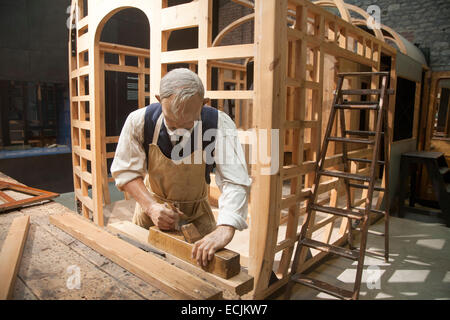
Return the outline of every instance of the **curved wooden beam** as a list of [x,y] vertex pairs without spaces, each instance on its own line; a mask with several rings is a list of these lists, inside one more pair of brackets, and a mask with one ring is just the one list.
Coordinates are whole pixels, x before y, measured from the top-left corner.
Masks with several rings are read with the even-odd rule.
[[[352,11],[360,15],[366,19],[364,23],[365,26],[367,20],[370,16],[367,12],[360,8],[354,5],[344,3],[344,5],[347,10],[347,12]],[[336,7],[339,11],[342,17],[342,15],[341,11],[337,5],[334,1],[335,0],[320,0],[313,3],[320,6],[325,7]],[[374,31],[375,37],[384,42],[384,37],[381,30],[377,29],[372,30]],[[353,22],[358,21],[362,20],[360,19],[354,18],[350,18],[349,22],[355,25],[363,25],[359,23],[357,24]]]
[[[360,15],[366,19],[366,22],[364,23],[367,23],[367,20],[370,16],[367,12],[362,9],[361,8],[351,4],[346,4],[346,7],[350,10]],[[384,37],[382,31],[379,29],[373,29],[374,33],[376,37],[377,38],[383,41],[384,41]],[[351,19],[354,20],[356,19]]]
[[215,46],[219,46],[224,37],[230,32],[232,31],[243,24],[254,19],[255,15],[256,14],[252,13],[237,20],[233,22],[226,27],[217,35],[212,44],[213,48]]
[[251,2],[247,0],[232,0],[232,2],[234,2],[248,8],[253,9],[254,9],[254,3]]
[[[352,18],[352,24],[358,26],[367,26],[367,20],[362,19]],[[384,42],[385,42],[385,38],[381,30],[379,29],[372,29],[376,38]]]
[[381,25],[381,29],[386,31],[391,34],[391,35],[395,40],[394,42],[396,43],[400,50],[403,54],[407,54],[407,51],[406,46],[403,41],[400,37],[398,33],[391,28],[385,25]]
[[351,17],[350,13],[347,8],[345,2],[342,0],[332,0],[335,4],[340,13],[342,19],[346,21],[351,23]]

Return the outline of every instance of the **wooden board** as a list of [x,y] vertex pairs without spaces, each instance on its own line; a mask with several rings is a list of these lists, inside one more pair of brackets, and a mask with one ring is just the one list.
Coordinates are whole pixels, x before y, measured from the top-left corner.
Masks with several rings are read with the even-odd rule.
[[14,219],[12,223],[0,253],[0,300],[11,299],[17,274],[19,269],[22,254],[29,228],[30,216],[23,216]]
[[[240,273],[237,275],[228,279],[224,279],[211,273],[205,272],[200,268],[184,261],[184,260],[178,258],[171,254],[166,253],[166,259],[169,263],[173,263],[177,266],[184,269],[193,274],[215,284],[219,287],[229,291],[231,293],[241,296],[249,292],[253,289],[253,278],[245,271],[241,269]],[[107,228],[112,232],[123,235],[143,245],[149,246],[148,240],[149,236],[149,231],[128,221],[120,221],[108,225]]]
[[[185,241],[182,234],[175,232],[164,232],[155,227],[151,227],[149,231],[148,243],[165,252],[172,254],[181,259],[194,265],[197,265],[197,261],[191,257],[192,250],[194,245]],[[204,271],[212,273],[220,277],[228,279],[240,273],[239,254],[226,249],[223,249],[215,253],[213,259],[209,262],[207,267],[202,267]]]
[[189,273],[174,266],[167,262],[141,250],[126,242],[110,234],[106,231],[83,218],[74,214],[66,214],[62,215],[53,215],[49,217],[51,223],[111,260],[147,282],[177,299],[218,299],[222,298],[222,291],[193,276]]

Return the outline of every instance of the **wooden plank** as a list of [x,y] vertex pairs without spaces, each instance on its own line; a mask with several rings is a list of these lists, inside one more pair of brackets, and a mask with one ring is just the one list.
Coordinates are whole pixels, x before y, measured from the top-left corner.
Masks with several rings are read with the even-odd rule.
[[9,229],[8,234],[5,240],[0,253],[0,300],[11,299],[13,294],[14,286],[17,274],[18,273],[23,250],[26,240],[29,228],[30,216],[22,216],[14,219]]
[[[169,263],[173,263],[177,266],[195,275],[215,284],[224,289],[238,295],[242,295],[250,292],[253,288],[253,278],[242,269],[239,274],[228,279],[224,279],[211,273],[205,272],[202,269],[174,256],[169,253],[166,253],[166,259]],[[107,228],[115,233],[124,235],[144,245],[149,246],[148,239],[149,235],[149,231],[128,221],[120,221],[112,224],[108,224]]]
[[217,47],[196,49],[181,50],[166,52],[161,52],[161,63],[167,63],[190,62],[198,61],[199,57],[201,57],[206,60],[229,59],[242,58],[253,57],[254,53],[254,44],[246,44],[244,45],[234,45]]
[[240,90],[230,90],[226,91],[222,90],[223,91],[209,91],[205,92],[205,97],[215,100],[216,99],[253,99],[254,97],[254,92],[252,91]]
[[162,31],[175,30],[195,27],[199,25],[199,10],[200,10],[198,1],[194,1],[189,3],[178,5],[167,8],[162,9],[161,14],[161,23],[160,30]]
[[[174,232],[164,232],[155,227],[151,227],[149,231],[148,243],[161,250],[169,253],[181,259],[194,265],[197,265],[197,261],[191,257],[192,250],[194,245],[185,241],[182,234]],[[204,271],[212,273],[223,278],[228,279],[240,273],[239,254],[229,250],[224,249],[215,253],[213,259],[209,262],[207,267],[202,267]]]
[[101,42],[99,44],[99,48],[101,52],[105,52],[117,54],[125,54],[123,55],[142,57],[150,58],[150,50],[148,49],[141,48],[123,45],[111,43]]
[[74,214],[66,214],[62,215],[51,215],[49,218],[51,223],[69,234],[114,262],[147,282],[177,299],[218,299],[222,297],[222,292],[187,272],[176,267],[165,261],[145,252],[122,240],[110,234],[106,231],[83,218]]

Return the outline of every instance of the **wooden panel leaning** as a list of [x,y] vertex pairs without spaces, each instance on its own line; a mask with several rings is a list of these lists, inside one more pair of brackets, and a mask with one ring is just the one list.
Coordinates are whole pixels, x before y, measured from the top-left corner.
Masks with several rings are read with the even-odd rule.
[[[183,235],[177,232],[164,232],[156,227],[151,227],[149,231],[148,243],[159,249],[174,255],[179,258],[194,265],[197,265],[197,261],[190,256],[194,245],[185,241]],[[215,253],[213,259],[209,262],[207,267],[203,267],[203,270],[214,274],[226,279],[236,276],[240,271],[239,254],[229,250],[224,249]]]
[[171,264],[148,253],[120,239],[88,221],[88,220],[74,214],[65,214],[63,215],[53,215],[49,217],[51,223],[69,234],[114,262],[164,292],[177,299],[197,299],[201,300],[210,299],[222,299],[222,291],[193,276],[189,273],[172,265]]
[[12,223],[7,236],[2,247],[0,254],[0,300],[4,300],[12,298],[16,277],[19,269],[21,259],[29,228],[30,216],[23,216],[14,219]]

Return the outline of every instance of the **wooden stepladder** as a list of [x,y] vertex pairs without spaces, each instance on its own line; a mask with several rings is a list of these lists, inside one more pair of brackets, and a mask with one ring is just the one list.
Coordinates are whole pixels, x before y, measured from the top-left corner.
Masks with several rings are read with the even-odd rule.
[[[358,299],[359,295],[365,256],[366,252],[381,255],[366,250],[368,232],[385,237],[385,247],[384,258],[387,263],[389,256],[389,195],[388,191],[389,163],[389,144],[387,114],[387,95],[393,93],[386,88],[389,75],[389,72],[354,72],[338,74],[337,88],[335,93],[323,143],[315,170],[315,177],[311,195],[308,202],[306,219],[301,230],[291,270],[291,277],[287,288],[286,297],[290,298],[293,284],[298,283],[345,300]],[[298,273],[300,258],[308,248],[331,253],[356,261],[357,265],[356,277],[353,291],[346,290],[309,277],[302,273]],[[313,211],[317,211],[347,218],[349,249],[331,245],[314,240],[307,237]],[[344,183],[346,196],[346,206],[342,208],[321,205],[317,204],[319,183],[322,176],[332,177],[342,179]],[[366,110],[375,112],[375,131],[360,131],[346,130],[344,110]],[[343,143],[343,171],[328,171],[323,169],[329,141]],[[374,77],[378,75],[381,79],[381,86],[377,89],[363,89],[343,90],[342,88],[345,77]],[[372,159],[366,159],[348,158],[347,153],[347,143],[373,145]],[[385,233],[378,233],[369,231],[370,217],[373,213],[385,215]],[[367,195],[364,208],[354,206],[351,197],[351,188],[367,189]],[[374,191],[379,191],[385,193],[385,211],[372,209],[372,200]],[[369,175],[351,173],[349,169],[349,162],[364,163],[369,164]],[[377,101],[347,101],[342,97],[350,95],[365,96],[377,96]],[[341,138],[331,136],[333,125],[339,109]],[[384,165],[384,188],[375,186],[377,179],[377,169],[379,165]],[[360,249],[354,249],[352,241],[352,230],[360,231]],[[384,155],[385,161],[380,161],[381,139],[384,135]],[[354,138],[350,136],[357,136],[361,138]],[[384,124],[385,132],[382,132]],[[355,222],[357,227],[353,226]]]

